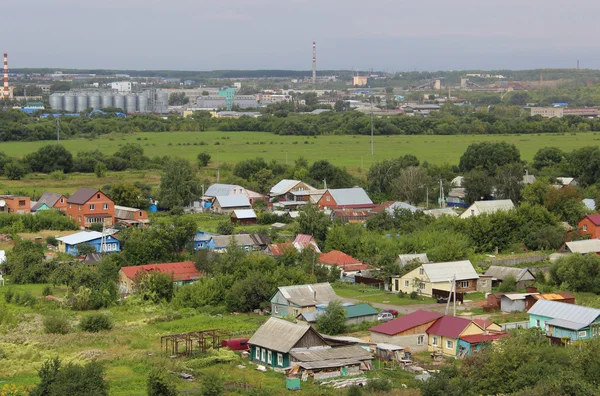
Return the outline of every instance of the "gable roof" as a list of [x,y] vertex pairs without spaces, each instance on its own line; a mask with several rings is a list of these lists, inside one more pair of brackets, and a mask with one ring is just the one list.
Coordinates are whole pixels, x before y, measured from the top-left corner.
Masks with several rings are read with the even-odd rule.
[[587,326],[596,320],[600,315],[600,310],[593,308],[561,302],[545,300],[539,300],[527,311],[531,315],[535,315],[552,318],[547,324],[577,330]]
[[[588,210],[593,211],[595,210],[596,204],[595,200],[594,199],[586,198],[587,199],[583,199],[582,201]],[[595,222],[596,226],[597,225],[599,224]],[[599,216],[597,215],[596,215],[594,216]]]
[[479,279],[479,277],[469,260],[463,260],[461,261],[439,263],[434,263],[422,264],[424,271],[431,282],[447,282],[455,276],[455,280]]
[[91,241],[93,240],[102,238],[103,234],[101,232],[93,231],[82,231],[77,233],[57,238],[57,240],[69,245],[74,245]]
[[374,308],[368,304],[358,304],[344,307],[346,314],[347,319],[358,317],[373,315],[377,315],[378,311]]
[[232,239],[233,239],[235,246],[253,246],[254,242],[250,236],[246,234],[240,234],[238,235],[223,235],[213,236],[213,241],[215,244],[215,248],[225,248],[231,244]]
[[568,242],[565,243],[568,249],[573,253],[578,253],[582,254],[591,253],[596,253],[600,252],[600,239],[590,239],[588,240],[583,240]]
[[480,334],[464,336],[460,337],[460,339],[470,344],[479,344],[487,342],[491,342],[506,336],[509,334],[505,332],[497,332],[499,333],[484,334]]
[[[302,182],[298,180],[283,179],[274,186],[271,189],[269,194],[272,196],[282,195],[286,193],[293,188],[298,184]],[[309,190],[315,190],[315,188],[305,183]]]
[[225,196],[229,195],[230,193],[234,188],[241,187],[236,185],[230,184],[221,184],[215,183],[217,184],[213,184],[205,191],[204,196],[210,197]]
[[418,208],[408,203],[403,202],[399,201],[395,201],[397,202],[393,202],[387,206],[386,210],[391,214],[395,214],[394,213],[396,209],[401,210],[399,209],[409,210],[413,213],[415,213],[418,209]]
[[587,218],[595,225],[598,226],[600,226],[600,214],[589,214],[585,216],[584,219]]
[[363,264],[363,263],[349,255],[345,253],[338,250],[332,250],[332,251],[320,255],[318,262],[322,264],[339,266],[341,267],[345,265],[358,264]]
[[443,314],[421,310],[416,311],[371,328],[370,331],[388,335],[394,335],[415,327],[431,322],[443,316]]
[[201,277],[201,273],[196,268],[193,262],[189,261],[181,262],[157,264],[150,264],[138,266],[127,266],[120,268],[129,279],[133,279],[137,273],[142,271],[148,273],[153,271],[170,274],[172,275],[175,281],[188,281],[195,280]]
[[294,245],[289,242],[284,243],[270,244],[269,243],[268,248],[273,256],[283,256],[286,250],[291,249],[295,249]]
[[421,253],[423,254],[399,254],[395,264],[397,264],[401,267],[403,267],[409,263],[415,260],[419,261],[422,264],[429,263],[429,260],[426,253]]
[[44,204],[51,208],[55,205],[58,200],[62,197],[62,194],[55,193],[49,192],[45,192],[40,198],[35,205],[31,207],[31,211],[35,211],[42,207]]
[[271,317],[253,335],[247,343],[275,351],[286,353],[290,351],[300,340],[308,332],[314,332],[322,341],[324,346],[326,344],[325,340],[314,330],[308,325],[301,325],[293,323],[277,318]]
[[319,283],[315,284],[295,285],[278,287],[278,290],[286,300],[300,307],[311,306],[324,303],[328,303],[331,301],[339,299],[335,292],[329,283]]
[[535,280],[535,277],[531,271],[527,268],[519,268],[499,266],[495,266],[491,265],[487,270],[484,275],[500,280],[503,280],[509,276],[513,276],[517,281],[526,280]]
[[237,209],[233,211],[233,216],[234,214],[237,219],[255,219],[258,217],[253,209]]
[[335,201],[338,206],[349,205],[372,204],[373,203],[363,188],[357,187],[352,188],[338,189],[329,189],[328,191],[331,195]]
[[370,352],[358,345],[352,345],[348,346],[344,346],[335,348],[314,348],[316,349],[302,348],[294,349],[289,353],[296,361],[303,362],[318,362],[345,359],[372,360],[373,356]]
[[485,213],[491,214],[503,210],[509,210],[514,209],[514,205],[511,199],[504,200],[497,200],[475,201],[465,212],[465,213],[469,212],[471,207],[476,207],[481,215]]
[[93,197],[97,192],[101,191],[97,189],[85,188],[81,188],[68,198],[67,201],[68,203],[77,204],[83,204],[85,203]]
[[251,207],[250,201],[247,196],[218,196],[214,198],[219,204],[222,208],[243,207]]
[[463,331],[473,322],[471,320],[463,318],[446,315],[444,315],[440,318],[427,329],[426,333],[450,338],[458,338]]

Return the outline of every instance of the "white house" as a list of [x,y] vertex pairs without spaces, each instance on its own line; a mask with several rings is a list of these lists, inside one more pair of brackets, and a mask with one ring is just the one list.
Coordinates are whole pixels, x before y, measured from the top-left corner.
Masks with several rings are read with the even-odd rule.
[[465,219],[474,216],[478,216],[482,214],[491,214],[500,211],[507,211],[511,210],[515,207],[513,203],[509,198],[505,200],[498,200],[480,201],[476,201],[463,212],[460,216],[460,218]]

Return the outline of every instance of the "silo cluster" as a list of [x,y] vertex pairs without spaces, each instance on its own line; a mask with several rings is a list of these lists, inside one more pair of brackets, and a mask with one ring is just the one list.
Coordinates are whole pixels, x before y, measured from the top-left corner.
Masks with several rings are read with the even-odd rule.
[[145,91],[141,93],[129,93],[124,95],[115,91],[103,90],[83,90],[52,94],[49,99],[51,109],[70,112],[84,112],[87,108],[99,109],[111,107],[118,108],[129,114],[138,113],[147,113],[151,112],[164,113],[168,113],[168,92],[164,91],[156,91],[155,100],[151,100],[152,91]]

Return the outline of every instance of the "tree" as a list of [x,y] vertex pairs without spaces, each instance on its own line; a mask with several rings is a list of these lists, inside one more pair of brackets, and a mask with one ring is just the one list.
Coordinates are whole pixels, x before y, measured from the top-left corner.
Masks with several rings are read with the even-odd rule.
[[41,283],[45,282],[50,274],[53,264],[44,261],[44,248],[42,244],[27,240],[17,240],[12,250],[7,253],[4,267],[7,273],[10,274],[11,281],[18,284],[33,283]]
[[511,275],[505,277],[500,286],[499,289],[500,292],[513,292],[517,291],[517,281],[515,277]]
[[38,375],[40,378],[40,383],[31,391],[30,396],[50,396],[50,389],[52,385],[55,381],[61,366],[61,362],[57,356],[53,359],[49,359],[44,362],[41,367],[38,371]]
[[73,167],[73,156],[64,146],[57,144],[51,144],[53,145],[48,145],[41,148],[37,151],[29,154],[24,157],[24,160],[33,172],[50,173],[57,170],[61,170],[65,173],[69,173]]
[[565,157],[565,153],[560,149],[556,147],[544,147],[537,151],[533,158],[533,165],[535,169],[540,170],[557,165],[561,163]]
[[146,208],[148,205],[148,201],[142,197],[142,190],[134,185],[134,184],[126,182],[119,182],[111,185],[108,194],[110,198],[114,201],[115,205],[137,208]]
[[77,245],[77,251],[78,255],[82,256],[86,256],[88,254],[97,252],[96,248],[92,245],[87,243],[82,243]]
[[4,171],[4,175],[10,180],[21,180],[21,178],[27,174],[27,170],[21,161],[15,160],[11,160],[5,164],[3,169]]
[[232,235],[234,232],[235,227],[234,226],[230,221],[226,220],[221,222],[217,225],[217,233],[223,235]]
[[205,167],[209,164],[211,157],[209,153],[203,152],[204,153],[199,153],[197,157],[199,167]]
[[424,201],[426,193],[427,185],[429,182],[429,178],[426,170],[420,167],[411,166],[401,170],[397,178],[393,183],[393,190],[396,197],[411,204],[417,204]]
[[323,314],[319,315],[317,319],[317,330],[321,333],[329,335],[336,335],[344,332],[346,325],[345,326],[346,318],[346,312],[341,302],[336,300],[329,302]]
[[468,204],[471,204],[476,201],[489,199],[493,189],[492,179],[489,177],[488,173],[483,170],[475,169],[465,175],[463,183],[465,190],[465,199]]
[[94,171],[95,175],[99,178],[101,178],[105,176],[108,169],[106,165],[105,164],[101,162],[97,162],[95,166],[94,167]]
[[460,158],[459,167],[464,173],[476,169],[480,169],[485,171],[489,174],[494,175],[497,167],[516,162],[520,162],[520,155],[519,151],[514,144],[510,144],[505,142],[484,142],[471,144]]
[[167,376],[165,371],[159,368],[155,368],[150,371],[147,380],[147,396],[177,396],[178,392],[176,387],[172,380]]
[[70,394],[76,395],[97,396],[108,396],[109,385],[104,378],[104,368],[97,362],[91,362],[83,366],[70,363],[61,367],[61,361],[57,358],[46,361],[38,372],[41,382],[31,392],[31,396],[60,396]]
[[578,223],[581,218],[586,214],[586,207],[582,201],[583,197],[579,192],[576,187],[570,186],[566,186],[560,189],[550,188],[547,191],[544,205],[550,212],[555,214],[562,220],[574,225]]
[[184,207],[198,197],[201,192],[200,186],[193,169],[190,163],[185,159],[175,158],[168,161],[165,167],[161,180],[159,198],[160,207],[171,208],[178,206]]
[[529,184],[525,186],[521,192],[522,197],[523,201],[532,205],[544,205],[549,188],[551,188],[548,182],[540,179],[538,179],[533,183]]
[[312,235],[318,243],[323,244],[326,239],[327,230],[332,223],[331,218],[321,211],[314,205],[306,205],[301,208],[299,217],[298,218],[298,222],[299,232],[302,233]]
[[143,300],[148,300],[157,303],[164,301],[170,302],[174,294],[173,278],[171,274],[154,271],[149,273],[141,271],[134,276],[134,287],[135,293],[141,296]]
[[206,373],[202,381],[200,389],[200,396],[220,396],[224,394],[223,381],[216,374],[210,373]]
[[495,183],[497,198],[502,199],[509,199],[516,203],[520,201],[521,195],[521,191],[523,188],[523,167],[521,163],[513,163],[502,166],[497,169],[497,173]]

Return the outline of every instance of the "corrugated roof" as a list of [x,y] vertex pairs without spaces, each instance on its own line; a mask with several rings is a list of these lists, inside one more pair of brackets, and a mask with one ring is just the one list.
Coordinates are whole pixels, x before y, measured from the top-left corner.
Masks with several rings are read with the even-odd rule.
[[596,253],[600,252],[600,239],[590,239],[588,240],[582,240],[578,241],[566,242],[567,249],[573,253],[587,254],[588,253]]
[[283,256],[284,252],[288,249],[292,249],[296,250],[292,243],[288,242],[287,243],[269,244],[268,247],[270,251],[273,256]]
[[87,202],[89,200],[100,190],[88,188],[81,188],[72,195],[67,200],[68,203],[77,204],[83,204]]
[[253,209],[238,209],[233,211],[233,213],[237,219],[255,219],[258,217]]
[[575,179],[571,177],[556,177],[556,180],[563,185],[570,185]]
[[397,208],[398,210],[402,209],[409,210],[414,213],[418,210],[417,207],[414,206],[408,203],[397,201],[398,202],[394,202],[385,209],[391,214],[395,214],[394,213]]
[[116,205],[114,207],[115,212],[114,213],[115,218],[117,219],[134,220],[136,212],[138,212],[142,210],[140,209]]
[[451,208],[436,208],[438,209],[433,209],[423,210],[423,213],[427,215],[431,215],[435,217],[435,218],[439,218],[446,215],[453,217],[457,217],[459,215]]
[[338,189],[330,189],[328,190],[338,206],[349,205],[374,204],[369,197],[363,188],[357,187],[352,188]]
[[302,181],[296,180],[284,179],[271,188],[270,193],[271,196],[283,195],[284,194],[301,182]]
[[290,350],[290,355],[296,360],[302,362],[306,362],[323,361],[341,359],[369,360],[374,359],[370,352],[358,345],[353,345],[347,346],[333,348],[329,347],[325,348],[298,348]]
[[[478,208],[480,214],[486,213],[490,214],[494,213],[498,211],[506,211],[514,209],[514,203],[509,199],[505,200],[498,200],[476,201],[472,205]],[[468,213],[470,211],[470,207],[466,209],[465,213]]]
[[443,314],[420,310],[419,310],[371,328],[370,331],[388,335],[395,335],[403,332],[407,330],[433,321],[443,316]]
[[533,297],[538,300],[549,300],[554,301],[568,299],[575,299],[574,295],[568,292],[559,292],[557,293],[546,293],[534,294]]
[[545,322],[549,325],[573,330],[578,330],[588,326],[590,324],[588,323],[575,322],[571,321],[562,319],[552,319],[552,320]]
[[473,322],[468,319],[446,315],[444,315],[434,323],[427,329],[426,333],[445,337],[454,338],[458,338],[463,331]]
[[[586,215],[586,219],[587,218],[595,224],[595,225],[600,226],[600,214],[590,214]],[[593,208],[592,210],[594,210]],[[594,204],[595,206],[595,203]]]
[[[253,335],[247,343],[275,351],[286,353],[289,352],[308,331],[312,331],[317,335],[319,334],[308,325],[302,325],[296,324],[280,319],[271,317]],[[321,338],[324,346],[327,343]]]
[[314,242],[314,238],[312,235],[306,234],[297,234],[294,240],[294,242],[304,243],[307,242]]
[[334,265],[342,267],[342,266],[352,264],[363,264],[362,262],[345,253],[338,250],[332,250],[332,251],[320,255],[318,262],[322,264],[330,265]]
[[320,369],[333,368],[343,367],[355,365],[359,365],[360,361],[353,359],[333,359],[335,360],[330,360],[307,362],[300,362],[295,364],[306,370]]
[[487,342],[491,342],[506,336],[509,334],[505,332],[498,332],[500,333],[482,334],[472,335],[460,337],[460,339],[465,341],[471,344],[479,344]]
[[535,315],[577,323],[586,326],[595,321],[600,315],[600,310],[588,307],[556,301],[539,300],[527,311],[531,315]]
[[51,209],[62,196],[62,194],[55,193],[49,192],[45,192],[31,209],[31,211],[35,211],[37,210],[45,204]]
[[[585,198],[587,199],[583,199],[582,201],[588,210],[593,211],[595,210],[596,204],[596,203],[594,199]],[[597,222],[594,222],[594,224],[599,225]],[[600,215],[594,215],[599,217],[600,217]]]
[[309,306],[326,303],[334,300],[338,300],[339,298],[329,283],[320,283],[316,284],[297,285],[278,287],[278,289],[284,297],[289,301],[300,307]]
[[431,282],[441,282],[448,281],[455,276],[455,280],[459,280],[478,279],[479,277],[469,260],[464,260],[462,261],[440,263],[431,263],[422,265],[428,278],[429,278]]
[[526,299],[527,296],[532,295],[532,293],[509,293],[511,294],[506,294],[501,298],[507,298],[511,300],[511,301],[522,300]]
[[139,272],[152,272],[152,271],[170,274],[172,275],[175,281],[188,281],[195,280],[201,277],[201,273],[196,268],[193,262],[189,261],[181,262],[157,264],[150,264],[138,266],[126,266],[121,268],[121,269],[129,279],[134,279],[136,274]]
[[250,202],[247,196],[218,196],[214,198],[219,204],[222,208],[245,207],[251,208]]
[[535,280],[535,277],[528,268],[518,268],[498,266],[490,266],[484,275],[500,280],[504,280],[506,277],[513,276],[518,281],[531,280]]
[[205,191],[204,196],[211,197],[224,196],[228,196],[234,188],[242,187],[236,185],[230,184],[213,184]]
[[236,246],[253,246],[254,242],[250,236],[246,234],[240,234],[238,235],[225,235],[213,236],[213,240],[215,243],[215,248],[225,248],[231,244],[233,238],[233,241]]
[[359,304],[357,305],[347,306],[343,308],[346,310],[346,318],[348,319],[358,317],[374,315],[378,314],[377,310],[368,304]]
[[398,255],[398,258],[395,263],[402,267],[415,260],[416,260],[422,264],[430,263],[426,253],[421,253],[423,254],[402,254]]
[[95,231],[84,231],[62,237],[56,238],[57,240],[69,245],[74,245],[91,241],[97,239],[102,238],[103,233]]

